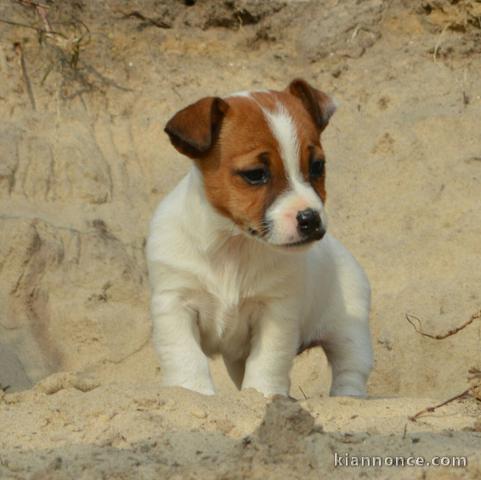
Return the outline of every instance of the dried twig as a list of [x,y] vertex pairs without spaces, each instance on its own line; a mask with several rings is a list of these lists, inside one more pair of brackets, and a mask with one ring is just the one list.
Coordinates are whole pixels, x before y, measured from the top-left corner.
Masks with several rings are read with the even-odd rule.
[[[414,315],[407,313],[405,316],[407,321],[414,327],[415,331],[421,335],[437,340],[441,340],[449,337],[457,333],[465,328],[476,320],[481,318],[481,310],[471,316],[467,321],[443,334],[431,334],[426,332],[422,330],[421,322],[419,318]],[[414,319],[419,324],[419,328],[414,322]]]
[[34,8],[39,8],[37,7],[48,9],[49,7],[47,4],[33,0],[17,0],[17,3],[19,3],[25,6],[33,7]]
[[10,25],[17,26],[18,26],[31,29],[37,31],[37,32],[42,30],[38,28],[31,25],[26,24],[9,20],[1,19],[0,18],[0,22],[3,23]]
[[48,33],[52,32],[52,30],[48,17],[48,7],[42,6],[37,6],[37,12],[44,24],[45,29]]
[[305,400],[309,399],[308,398],[307,396],[300,385],[298,385],[298,387],[304,397]]
[[173,26],[159,19],[148,17],[138,11],[131,11],[133,12],[124,13],[122,18],[126,19],[129,18],[135,18],[139,19],[143,21],[143,25],[152,25],[162,29],[169,29]]
[[37,111],[35,99],[31,83],[26,66],[23,50],[21,43],[17,42],[14,45],[15,51],[19,57],[23,76],[26,85],[27,91],[33,110]]
[[434,412],[435,410],[452,402],[463,398],[471,394],[472,386],[461,393],[456,395],[441,403],[433,406],[427,407],[418,412],[415,415],[407,417],[411,420],[415,422],[417,418],[424,414]]
[[17,0],[17,2],[24,6],[34,8],[44,24],[45,30],[48,34],[52,31],[51,26],[48,19],[48,15],[49,5],[39,2],[32,0]]
[[[457,327],[451,329],[447,332],[443,334],[431,334],[423,331],[422,328],[420,319],[412,314],[406,314],[406,319],[414,328],[416,332],[424,336],[437,340],[441,340],[454,335],[465,328],[476,320],[481,318],[481,310],[472,315],[467,321]],[[452,402],[463,398],[469,395],[478,398],[475,389],[478,387],[475,385],[456,395],[436,405],[428,407],[418,412],[415,415],[407,417],[411,420],[415,422],[417,418],[427,413],[435,412],[435,410]],[[469,370],[471,376],[469,380],[481,378],[481,370],[474,367]],[[413,322],[417,320],[418,326]]]
[[92,74],[100,80],[105,84],[113,87],[119,90],[127,92],[131,92],[134,90],[133,89],[126,87],[123,86],[119,84],[113,80],[103,75],[99,72],[93,67],[84,63],[83,64],[83,68],[88,72]]
[[468,371],[468,372],[470,375],[468,377],[468,381],[479,380],[477,379],[481,380],[481,370],[476,367],[471,367]]
[[444,35],[444,33],[453,25],[450,23],[448,23],[442,30],[435,45],[433,53],[433,61],[436,62],[437,60],[437,56],[439,49],[441,45],[442,38]]

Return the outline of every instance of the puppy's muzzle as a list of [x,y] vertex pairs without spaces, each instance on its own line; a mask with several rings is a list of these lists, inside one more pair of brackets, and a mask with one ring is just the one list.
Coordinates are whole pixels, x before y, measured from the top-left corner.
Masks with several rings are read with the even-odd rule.
[[319,212],[311,208],[306,209],[298,212],[296,217],[298,224],[297,228],[299,233],[304,239],[309,240],[317,240],[322,239],[326,232],[324,227],[322,224]]

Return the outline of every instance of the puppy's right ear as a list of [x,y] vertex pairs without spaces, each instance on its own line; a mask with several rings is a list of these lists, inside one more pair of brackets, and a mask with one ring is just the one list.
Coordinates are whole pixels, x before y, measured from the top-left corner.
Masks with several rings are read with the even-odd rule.
[[192,104],[176,113],[168,122],[164,130],[169,136],[171,142],[176,149],[181,153],[195,159],[200,158],[209,152],[217,140],[219,135],[223,119],[229,107],[225,101],[218,97],[206,97]]

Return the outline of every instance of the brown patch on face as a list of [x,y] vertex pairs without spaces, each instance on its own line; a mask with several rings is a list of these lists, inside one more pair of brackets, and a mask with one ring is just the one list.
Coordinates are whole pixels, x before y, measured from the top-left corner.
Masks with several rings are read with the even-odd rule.
[[[208,199],[219,212],[228,217],[241,228],[254,230],[261,235],[266,232],[265,212],[278,196],[289,187],[285,170],[277,142],[268,124],[262,109],[274,111],[278,103],[282,103],[293,119],[297,129],[300,151],[300,171],[306,182],[310,183],[323,202],[326,202],[325,175],[315,179],[310,177],[310,164],[315,158],[323,159],[324,155],[320,140],[320,129],[315,123],[301,100],[287,91],[281,92],[254,92],[251,97],[231,97],[224,99],[229,106],[224,118],[218,142],[209,155],[196,163],[203,174]],[[269,181],[263,185],[249,185],[238,172],[265,166],[269,173]]]
[[[282,160],[275,140],[259,105],[253,99],[242,97],[231,97],[224,100],[230,105],[225,117],[219,139],[211,154],[196,163],[203,174],[206,193],[209,200],[215,208],[242,228],[253,230],[262,235],[266,229],[264,216],[267,209],[279,194],[287,188],[287,180]],[[242,177],[241,172],[264,167],[268,173],[269,179],[265,184],[251,185]]]
[[[325,157],[321,144],[317,145],[308,145],[307,152],[302,153],[301,168],[304,178],[308,181],[319,196],[325,205],[327,198],[327,194],[325,186],[326,175],[325,170]],[[322,175],[318,176],[311,176],[310,174],[312,163],[320,160],[323,164]]]

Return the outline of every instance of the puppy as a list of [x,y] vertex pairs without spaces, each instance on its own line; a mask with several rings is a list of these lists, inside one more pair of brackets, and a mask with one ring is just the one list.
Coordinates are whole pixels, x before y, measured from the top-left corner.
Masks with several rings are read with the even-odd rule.
[[370,290],[368,280],[356,260],[334,237],[327,233],[325,174],[326,160],[320,137],[335,109],[333,100],[301,79],[296,79],[283,91],[240,92],[224,98],[206,97],[176,113],[167,123],[165,130],[176,150],[194,160],[192,169],[158,207],[153,218],[147,245],[147,256],[152,295],[153,340],[160,358],[164,384],[180,386],[205,394],[215,394],[207,357],[221,353],[230,376],[239,389],[253,388],[267,396],[277,394],[288,395],[290,385],[289,374],[295,355],[312,346],[322,346],[332,369],[331,396],[365,396],[367,379],[372,366],[372,351],[368,321]]

